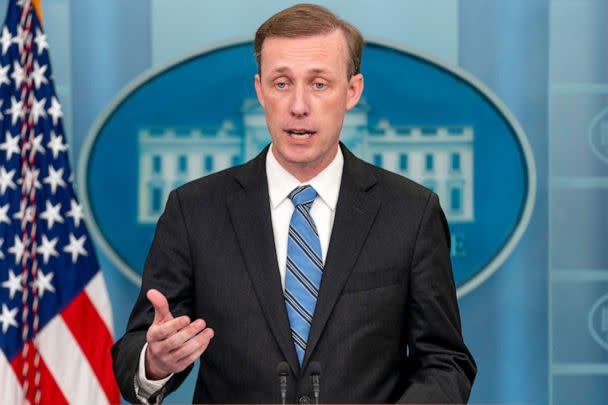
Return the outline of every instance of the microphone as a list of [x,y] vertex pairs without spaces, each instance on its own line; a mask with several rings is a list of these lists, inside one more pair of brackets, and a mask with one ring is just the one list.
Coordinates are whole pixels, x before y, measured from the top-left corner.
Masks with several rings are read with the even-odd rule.
[[319,405],[320,387],[320,379],[321,367],[319,362],[312,361],[309,366],[311,377],[315,405]]
[[287,385],[287,377],[289,374],[289,365],[284,361],[279,362],[276,368],[276,371],[279,378],[281,398],[282,402],[282,405],[286,405]]

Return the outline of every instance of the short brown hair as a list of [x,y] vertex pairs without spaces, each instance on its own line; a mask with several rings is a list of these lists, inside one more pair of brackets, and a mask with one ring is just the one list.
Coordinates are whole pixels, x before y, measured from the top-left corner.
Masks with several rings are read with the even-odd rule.
[[363,42],[363,38],[359,30],[349,23],[341,19],[324,7],[312,4],[298,4],[277,13],[264,22],[255,33],[254,48],[255,56],[259,72],[261,68],[261,54],[263,42],[269,37],[288,37],[292,38],[332,33],[335,29],[340,29],[345,35],[349,53],[348,70],[349,78],[356,74],[360,73]]

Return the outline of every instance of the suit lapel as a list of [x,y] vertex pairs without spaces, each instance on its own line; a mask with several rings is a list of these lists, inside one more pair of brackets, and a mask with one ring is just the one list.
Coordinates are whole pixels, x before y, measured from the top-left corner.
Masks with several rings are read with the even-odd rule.
[[[265,169],[266,148],[258,157],[240,168],[234,178],[243,188],[228,197],[228,208],[252,284],[270,328],[286,360],[294,373],[298,375],[300,370],[293,342],[282,290],[274,243],[267,180]],[[307,343],[307,347],[302,368],[306,366],[358,257],[379,208],[380,204],[371,191],[377,180],[364,165],[341,144],[344,157],[343,173],[331,238],[315,312]]]
[[241,168],[235,177],[243,188],[228,198],[228,207],[250,278],[268,324],[286,360],[296,376],[299,372],[299,366],[290,331],[289,321],[287,315],[275,250],[265,165],[266,148],[259,156]]
[[376,182],[375,178],[364,165],[341,144],[344,157],[344,165],[343,172],[332,232],[316,307],[307,343],[307,348],[303,362],[302,368],[305,368],[318,341],[358,257],[360,251],[366,239],[380,205],[379,201],[373,196],[370,190]]

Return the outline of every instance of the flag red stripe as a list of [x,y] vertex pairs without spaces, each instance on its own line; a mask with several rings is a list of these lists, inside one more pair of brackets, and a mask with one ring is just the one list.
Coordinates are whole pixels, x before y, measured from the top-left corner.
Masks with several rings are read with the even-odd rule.
[[113,372],[111,358],[109,354],[112,343],[112,337],[103,320],[90,300],[85,291],[82,291],[66,308],[62,313],[65,323],[79,345],[103,388],[110,403],[120,403],[120,397],[119,392]]
[[[41,394],[40,399],[40,403],[47,404],[69,404],[41,356],[40,355],[38,369],[40,372],[40,382],[39,386]],[[27,395],[27,400],[32,404],[36,404],[35,398],[34,375],[33,367],[36,350],[33,345],[29,345],[28,356],[28,363],[31,371],[28,373],[29,387]],[[19,354],[12,360],[11,365],[22,387],[24,383],[24,378],[22,374],[23,364],[23,355]]]

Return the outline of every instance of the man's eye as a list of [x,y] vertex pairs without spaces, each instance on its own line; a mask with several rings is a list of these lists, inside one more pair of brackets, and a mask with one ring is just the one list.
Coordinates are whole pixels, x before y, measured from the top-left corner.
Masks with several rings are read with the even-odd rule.
[[325,83],[318,82],[314,83],[314,85],[315,89],[320,90],[324,89],[326,86],[326,84]]
[[276,88],[281,90],[286,88],[287,84],[288,83],[283,82],[274,83]]

